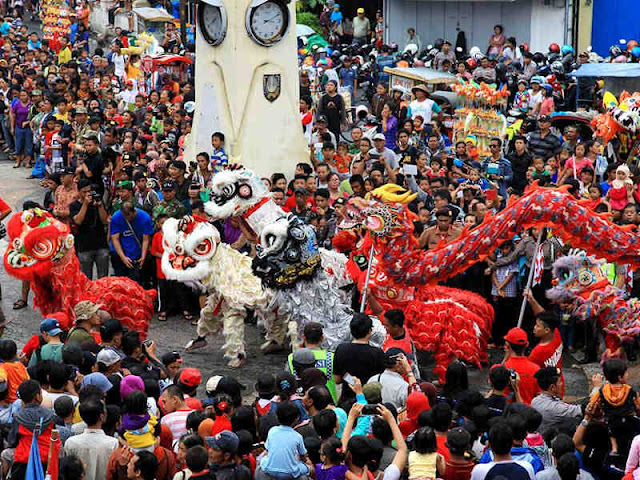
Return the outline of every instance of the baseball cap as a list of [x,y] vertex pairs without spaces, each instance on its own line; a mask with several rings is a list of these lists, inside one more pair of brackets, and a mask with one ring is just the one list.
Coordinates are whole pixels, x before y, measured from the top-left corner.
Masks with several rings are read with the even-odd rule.
[[506,336],[504,336],[504,340],[511,344],[518,345],[527,345],[528,341],[527,333],[522,329],[517,327],[509,330]]
[[346,205],[347,201],[344,197],[340,197],[334,201],[334,205]]
[[162,363],[166,366],[172,363],[177,362],[182,363],[182,359],[179,353],[175,351],[174,351],[163,354],[161,358]]
[[130,79],[128,81],[127,79],[126,85],[134,85],[134,81]]
[[292,361],[299,365],[308,365],[312,366],[315,365],[315,356],[312,350],[307,348],[300,348],[294,352],[292,357]]
[[177,185],[175,181],[171,180],[167,180],[162,183],[162,189],[163,191],[170,190],[175,190],[177,189]]
[[228,430],[224,430],[214,436],[209,436],[205,437],[205,442],[209,448],[215,450],[219,450],[230,453],[235,454],[237,451],[239,444],[239,440],[238,436],[234,433]]
[[188,387],[197,387],[201,383],[202,379],[200,371],[196,368],[190,367],[182,370],[178,375],[177,382],[182,384]]
[[210,377],[207,381],[205,388],[207,395],[212,397],[217,394],[224,393],[230,396],[234,402],[242,400],[242,392],[246,387],[241,384],[233,377],[225,377],[218,375]]
[[307,195],[307,191],[305,187],[298,187],[294,190],[294,194],[298,194],[299,193],[305,195]]
[[106,348],[97,353],[97,362],[106,365],[108,368],[120,361],[121,359],[120,355],[113,350],[108,348]]
[[82,383],[82,387],[89,385],[94,385],[98,387],[104,393],[110,390],[113,386],[111,382],[107,378],[103,373],[95,372],[90,374],[83,377]]
[[365,9],[363,8],[358,8],[357,11],[358,14],[365,13]]
[[40,332],[45,333],[49,335],[57,335],[63,332],[57,319],[53,318],[45,318],[40,325]]
[[147,178],[146,177],[146,176],[143,172],[137,171],[133,176],[133,181],[136,182],[139,180]]
[[375,404],[382,403],[382,399],[381,392],[382,386],[380,382],[371,382],[363,385],[363,394],[368,404]]
[[328,120],[326,116],[325,115],[321,115],[316,118],[316,124],[319,123],[328,123]]
[[86,114],[88,113],[86,108],[82,106],[79,106],[75,108],[75,113],[78,114]]
[[126,375],[122,380],[120,384],[120,395],[122,399],[126,398],[130,394],[135,391],[143,391],[144,393],[145,388],[143,379],[141,377],[134,375]]
[[123,328],[119,320],[111,318],[103,323],[100,328],[100,332],[101,336],[111,336],[119,332],[123,332]]
[[118,181],[116,185],[116,189],[126,189],[133,190],[133,182],[129,180],[125,180],[121,181]]
[[549,122],[551,121],[551,117],[547,115],[543,115],[538,118],[538,122]]
[[90,318],[94,315],[99,311],[101,307],[88,300],[78,302],[74,308],[76,322],[80,320],[86,320]]
[[385,135],[381,133],[378,133],[374,135],[373,138],[374,141],[379,140],[386,140]]

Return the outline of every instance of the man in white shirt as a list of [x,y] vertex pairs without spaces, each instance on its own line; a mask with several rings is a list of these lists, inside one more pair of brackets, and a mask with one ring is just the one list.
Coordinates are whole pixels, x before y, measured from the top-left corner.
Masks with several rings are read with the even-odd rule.
[[403,375],[408,375],[409,380],[412,384],[416,382],[415,377],[403,351],[399,348],[394,347],[385,352],[385,364],[386,368],[384,372],[374,376],[369,379],[368,383],[380,382],[381,390],[382,403],[392,403],[398,411],[405,407],[410,384],[404,380]]
[[106,480],[107,467],[110,456],[119,444],[116,438],[106,435],[102,429],[102,425],[106,417],[106,411],[104,401],[96,399],[90,399],[83,402],[79,408],[79,412],[87,427],[82,434],[76,435],[68,438],[64,446],[65,454],[73,454],[82,460],[85,465],[85,478],[97,480]]
[[472,471],[471,480],[482,480],[502,477],[512,480],[533,480],[535,475],[532,465],[526,461],[513,460],[510,453],[513,443],[513,433],[507,422],[498,422],[490,429],[488,437],[489,441],[489,445],[494,455],[494,461],[487,463],[476,465]]
[[431,123],[433,113],[438,113],[442,110],[434,101],[429,98],[428,99],[429,93],[427,86],[423,84],[418,84],[412,88],[412,93],[415,95],[416,99],[411,102],[409,107],[410,109],[412,119],[415,119],[419,114],[423,119],[423,123],[427,125]]

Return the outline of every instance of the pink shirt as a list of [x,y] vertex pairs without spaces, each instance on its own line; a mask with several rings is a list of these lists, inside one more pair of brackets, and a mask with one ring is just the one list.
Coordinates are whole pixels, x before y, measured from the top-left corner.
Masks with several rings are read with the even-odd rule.
[[[588,166],[593,169],[593,163],[589,158],[585,157],[575,165],[575,178],[579,177],[581,170]],[[573,172],[574,169],[575,157],[573,156],[566,161],[564,169],[569,169]]]
[[193,410],[189,409],[179,410],[168,414],[161,418],[161,424],[166,425],[170,430],[172,434],[174,442],[175,441],[179,440],[181,436],[187,433],[186,421],[188,416]]

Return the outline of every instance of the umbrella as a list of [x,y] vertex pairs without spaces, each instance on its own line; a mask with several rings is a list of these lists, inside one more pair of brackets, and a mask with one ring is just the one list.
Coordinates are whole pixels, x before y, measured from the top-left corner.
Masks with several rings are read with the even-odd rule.
[[302,24],[297,24],[296,27],[296,36],[299,37],[304,36],[308,36],[312,35],[316,33],[312,28],[306,25]]
[[39,450],[38,439],[39,431],[42,427],[42,417],[40,420],[40,428],[36,427],[33,432],[32,442],[26,472],[25,479],[30,480],[44,480],[45,478]]

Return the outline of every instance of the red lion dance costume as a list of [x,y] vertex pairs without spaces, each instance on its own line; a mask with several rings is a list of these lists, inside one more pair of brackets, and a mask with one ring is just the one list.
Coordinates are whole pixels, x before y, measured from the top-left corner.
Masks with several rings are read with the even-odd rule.
[[[71,324],[74,317],[74,307],[80,301],[89,300],[100,306],[126,326],[141,333],[145,337],[154,309],[155,290],[145,290],[134,281],[123,277],[107,277],[92,281],[83,274],[73,246],[74,240],[67,225],[57,220],[45,211],[37,208],[16,213],[7,224],[9,246],[4,256],[4,263],[7,273],[20,280],[29,281],[34,294],[34,304],[44,316],[63,311]],[[62,328],[69,329],[72,325],[66,324]]]

